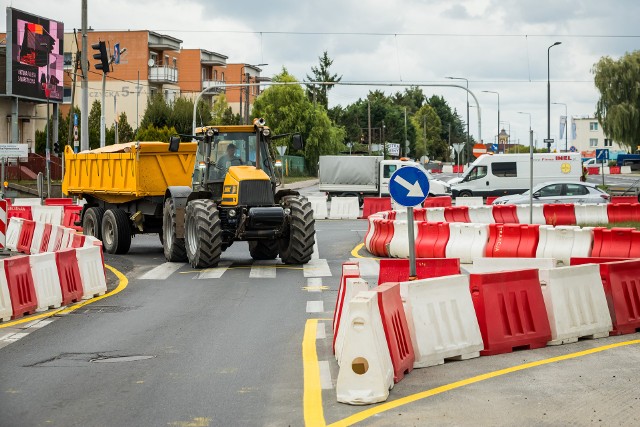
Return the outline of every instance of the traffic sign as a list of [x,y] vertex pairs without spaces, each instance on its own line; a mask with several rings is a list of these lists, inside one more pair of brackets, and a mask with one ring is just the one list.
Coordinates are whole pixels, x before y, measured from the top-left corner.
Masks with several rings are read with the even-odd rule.
[[400,144],[396,143],[388,143],[386,144],[387,148],[387,151],[390,156],[400,156]]
[[596,149],[596,159],[601,162],[603,163],[607,160],[609,159],[609,149]]
[[463,149],[465,144],[463,143],[452,143],[453,147],[456,153],[460,153]]
[[473,147],[473,154],[475,157],[479,157],[480,155],[485,154],[487,153],[487,149],[485,145],[483,144],[475,144]]
[[278,152],[281,157],[286,153],[287,147],[288,146],[276,146],[276,148]]
[[8,144],[0,144],[0,158],[28,157],[28,144],[21,144],[23,143],[16,144],[12,144],[6,143]]
[[392,198],[399,204],[406,207],[411,207],[419,205],[423,202],[428,195],[430,186],[427,176],[423,170],[414,166],[406,166],[400,168],[394,172],[389,181],[389,191]]
[[554,139],[545,139],[542,141],[546,144],[552,144],[554,141]]
[[575,146],[571,146],[569,150],[571,151],[569,152],[577,152],[577,148]]
[[494,144],[496,143],[492,144],[491,143],[490,151],[494,152],[498,152],[499,146],[498,148],[498,144]]

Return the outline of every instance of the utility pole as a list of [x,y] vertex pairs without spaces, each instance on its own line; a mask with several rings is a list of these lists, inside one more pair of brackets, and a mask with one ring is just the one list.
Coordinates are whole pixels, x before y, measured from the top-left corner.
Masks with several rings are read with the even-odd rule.
[[369,156],[371,153],[372,144],[371,127],[371,118],[370,101],[368,101],[368,146]]
[[81,112],[81,151],[89,150],[88,112],[89,112],[88,99],[88,59],[87,48],[88,44],[87,37],[87,0],[82,0],[82,21],[81,25],[82,39],[81,57],[82,81],[81,87],[82,89]]
[[[74,124],[72,118],[74,110],[75,95],[77,78],[77,71],[80,64],[80,52],[78,49],[76,52],[74,64],[73,77],[71,96],[71,109],[69,113],[69,118],[68,137],[67,144],[71,146],[73,139],[73,128]],[[74,38],[76,41],[76,47],[77,45],[77,38],[76,29],[74,29]]]

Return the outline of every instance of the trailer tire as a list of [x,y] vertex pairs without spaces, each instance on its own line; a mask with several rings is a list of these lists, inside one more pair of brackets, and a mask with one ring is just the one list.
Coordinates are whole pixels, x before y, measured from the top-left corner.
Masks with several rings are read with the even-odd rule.
[[187,256],[185,246],[185,239],[176,237],[176,212],[174,200],[170,198],[166,200],[163,211],[163,228],[160,234],[160,240],[163,245],[163,249],[166,260],[170,262],[183,262],[187,261]]
[[257,241],[249,241],[249,251],[252,259],[257,260],[272,260],[278,257],[279,249],[279,242],[276,240],[261,240]]
[[83,217],[82,226],[84,236],[85,235],[93,236],[99,240],[102,240],[102,222],[106,209],[99,207],[92,207],[87,209]]
[[315,222],[310,202],[306,198],[298,196],[286,197],[284,203],[284,207],[291,210],[285,229],[283,237],[279,241],[279,249],[281,260],[286,264],[306,264],[312,257],[315,240]]
[[203,268],[216,267],[219,262],[222,250],[221,223],[216,205],[212,200],[200,199],[190,201],[187,205],[185,215],[185,242],[187,257],[190,264],[193,268]]
[[102,238],[104,250],[108,253],[113,254],[126,254],[130,248],[131,242],[131,230],[129,217],[126,212],[120,209],[108,209],[105,213],[102,222]]

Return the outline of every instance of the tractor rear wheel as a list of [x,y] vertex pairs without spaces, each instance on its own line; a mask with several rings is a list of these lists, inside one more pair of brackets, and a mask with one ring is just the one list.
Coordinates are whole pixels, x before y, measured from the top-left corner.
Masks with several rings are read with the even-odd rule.
[[129,217],[125,211],[120,209],[110,209],[106,211],[102,220],[102,238],[104,250],[108,253],[113,254],[126,254],[131,246],[131,241],[132,237]]
[[185,242],[187,257],[190,264],[193,268],[203,268],[216,267],[219,262],[222,250],[221,223],[216,205],[212,200],[200,199],[190,201],[187,205],[185,215]]
[[315,240],[315,222],[310,202],[306,198],[298,196],[291,197],[286,197],[284,201],[284,207],[290,209],[287,225],[283,236],[279,241],[279,251],[282,261],[286,264],[306,264],[312,257]]
[[275,259],[278,255],[279,249],[279,245],[277,240],[260,240],[258,241],[248,241],[249,249],[251,257],[255,260],[271,260]]
[[185,246],[185,241],[184,237],[180,238],[176,237],[176,219],[177,215],[174,200],[170,198],[165,202],[163,216],[163,229],[160,235],[160,239],[163,244],[164,255],[167,261],[174,262],[183,262],[187,261],[187,256]]
[[83,234],[95,237],[99,240],[102,240],[102,221],[106,210],[101,207],[90,207],[85,213],[83,217],[82,226],[83,230]]

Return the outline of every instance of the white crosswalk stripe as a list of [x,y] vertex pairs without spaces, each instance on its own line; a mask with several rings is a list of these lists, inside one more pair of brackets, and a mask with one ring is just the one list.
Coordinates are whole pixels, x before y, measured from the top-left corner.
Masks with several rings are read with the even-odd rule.
[[221,261],[218,265],[218,267],[206,269],[200,272],[194,279],[218,279],[222,277],[222,276],[232,264],[230,261]]
[[276,278],[276,265],[280,264],[279,260],[263,260],[259,261],[255,261],[250,271],[249,278],[260,278],[264,279],[269,278]]
[[139,277],[140,280],[160,280],[166,278],[187,264],[183,263],[164,262],[166,263],[161,264]]
[[332,276],[331,272],[326,259],[313,259],[303,266],[304,270],[304,277],[328,277]]

